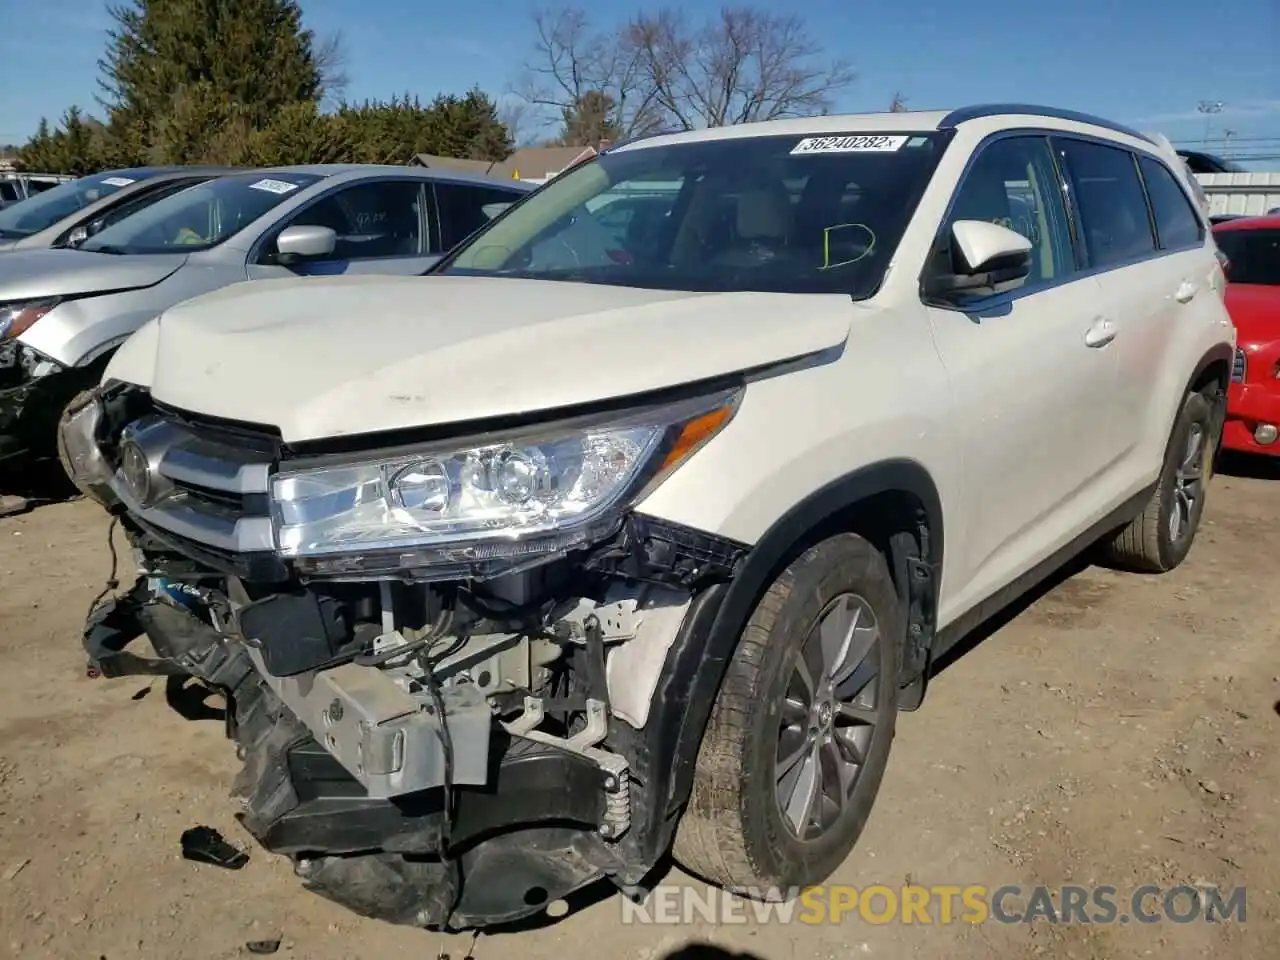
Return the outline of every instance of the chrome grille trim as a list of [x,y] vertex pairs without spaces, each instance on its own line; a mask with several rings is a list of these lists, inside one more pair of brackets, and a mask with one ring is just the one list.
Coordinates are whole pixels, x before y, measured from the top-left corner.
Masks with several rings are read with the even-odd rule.
[[272,551],[275,545],[273,527],[269,517],[231,517],[211,511],[207,506],[187,494],[179,493],[152,507],[144,507],[139,504],[117,474],[113,489],[130,512],[145,522],[179,536],[222,551],[236,553]]
[[148,496],[144,505],[118,465],[111,485],[114,493],[134,516],[154,527],[221,551],[241,554],[275,550],[274,528],[266,504],[272,464],[261,451],[248,450],[203,437],[190,426],[154,414],[127,425],[123,435],[143,451],[152,477],[158,482],[158,495]]

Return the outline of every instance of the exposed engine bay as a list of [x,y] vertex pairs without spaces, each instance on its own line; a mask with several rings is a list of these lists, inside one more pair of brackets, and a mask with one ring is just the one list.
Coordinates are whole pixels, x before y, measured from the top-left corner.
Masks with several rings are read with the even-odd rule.
[[[542,562],[466,579],[398,577],[322,578],[207,549],[148,520],[148,513],[106,486],[86,489],[113,513],[132,543],[138,574],[132,588],[95,608],[85,630],[91,675],[162,674],[215,689],[227,699],[227,732],[245,765],[235,784],[243,824],[266,849],[290,857],[307,886],[362,914],[398,923],[459,929],[516,920],[602,877],[627,888],[639,885],[665,850],[682,795],[672,780],[695,675],[718,600],[746,549],[739,545],[631,514],[605,539]],[[107,443],[71,455],[104,458],[119,477],[130,472],[129,458]],[[145,633],[158,658],[138,657],[124,648]],[[106,405],[104,416],[136,420],[133,410]],[[212,510],[212,491],[201,489],[203,511]],[[133,492],[142,489],[146,475],[134,469]]]

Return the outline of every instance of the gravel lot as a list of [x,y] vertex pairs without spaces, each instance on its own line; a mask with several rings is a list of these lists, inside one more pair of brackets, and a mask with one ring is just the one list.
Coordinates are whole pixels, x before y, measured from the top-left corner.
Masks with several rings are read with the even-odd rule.
[[[551,926],[491,936],[443,936],[364,921],[302,890],[286,864],[250,846],[226,794],[237,762],[217,720],[183,720],[166,705],[163,682],[88,680],[78,638],[86,607],[107,577],[106,517],[90,502],[58,503],[0,522],[0,952],[20,957],[222,959],[245,955],[245,941],[281,938],[278,954],[312,960],[464,957],[529,960],[583,956],[661,960],[700,942],[762,960],[868,957],[991,958],[1280,957],[1280,752],[1275,749],[1280,725],[1280,468],[1245,462],[1214,481],[1204,528],[1188,562],[1170,577],[1144,578],[1090,568],[1062,581],[948,667],[934,684],[924,710],[903,716],[884,788],[863,841],[832,882],[855,884],[1110,884],[1125,892],[1142,884],[1248,886],[1247,922],[1137,925],[869,924],[853,916],[838,925],[758,924],[623,925],[620,898],[608,895]],[[238,874],[184,861],[178,853],[181,832],[206,823],[249,849],[253,860]],[[673,871],[668,883],[697,885]]]

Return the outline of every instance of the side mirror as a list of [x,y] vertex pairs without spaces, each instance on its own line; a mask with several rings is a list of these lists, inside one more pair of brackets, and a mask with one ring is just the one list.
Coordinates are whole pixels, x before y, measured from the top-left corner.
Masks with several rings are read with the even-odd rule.
[[276,249],[278,258],[282,263],[300,259],[311,259],[332,254],[336,246],[337,234],[332,228],[315,225],[296,225],[285,228],[276,238]]
[[926,293],[940,300],[953,300],[959,297],[982,297],[1007,292],[1022,285],[1031,272],[1032,241],[1017,232],[994,223],[972,220],[961,220],[952,225],[950,241],[950,264],[944,261],[926,282]]
[[512,205],[514,201],[508,202],[497,202],[483,205],[481,209],[485,217],[490,220],[494,219]]

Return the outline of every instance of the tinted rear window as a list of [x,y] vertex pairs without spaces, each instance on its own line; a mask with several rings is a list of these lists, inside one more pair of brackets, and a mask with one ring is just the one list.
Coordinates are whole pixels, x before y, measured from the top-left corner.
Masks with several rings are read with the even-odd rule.
[[1214,235],[1218,247],[1229,260],[1229,282],[1241,284],[1280,285],[1280,229],[1266,229],[1240,230],[1220,230]]

